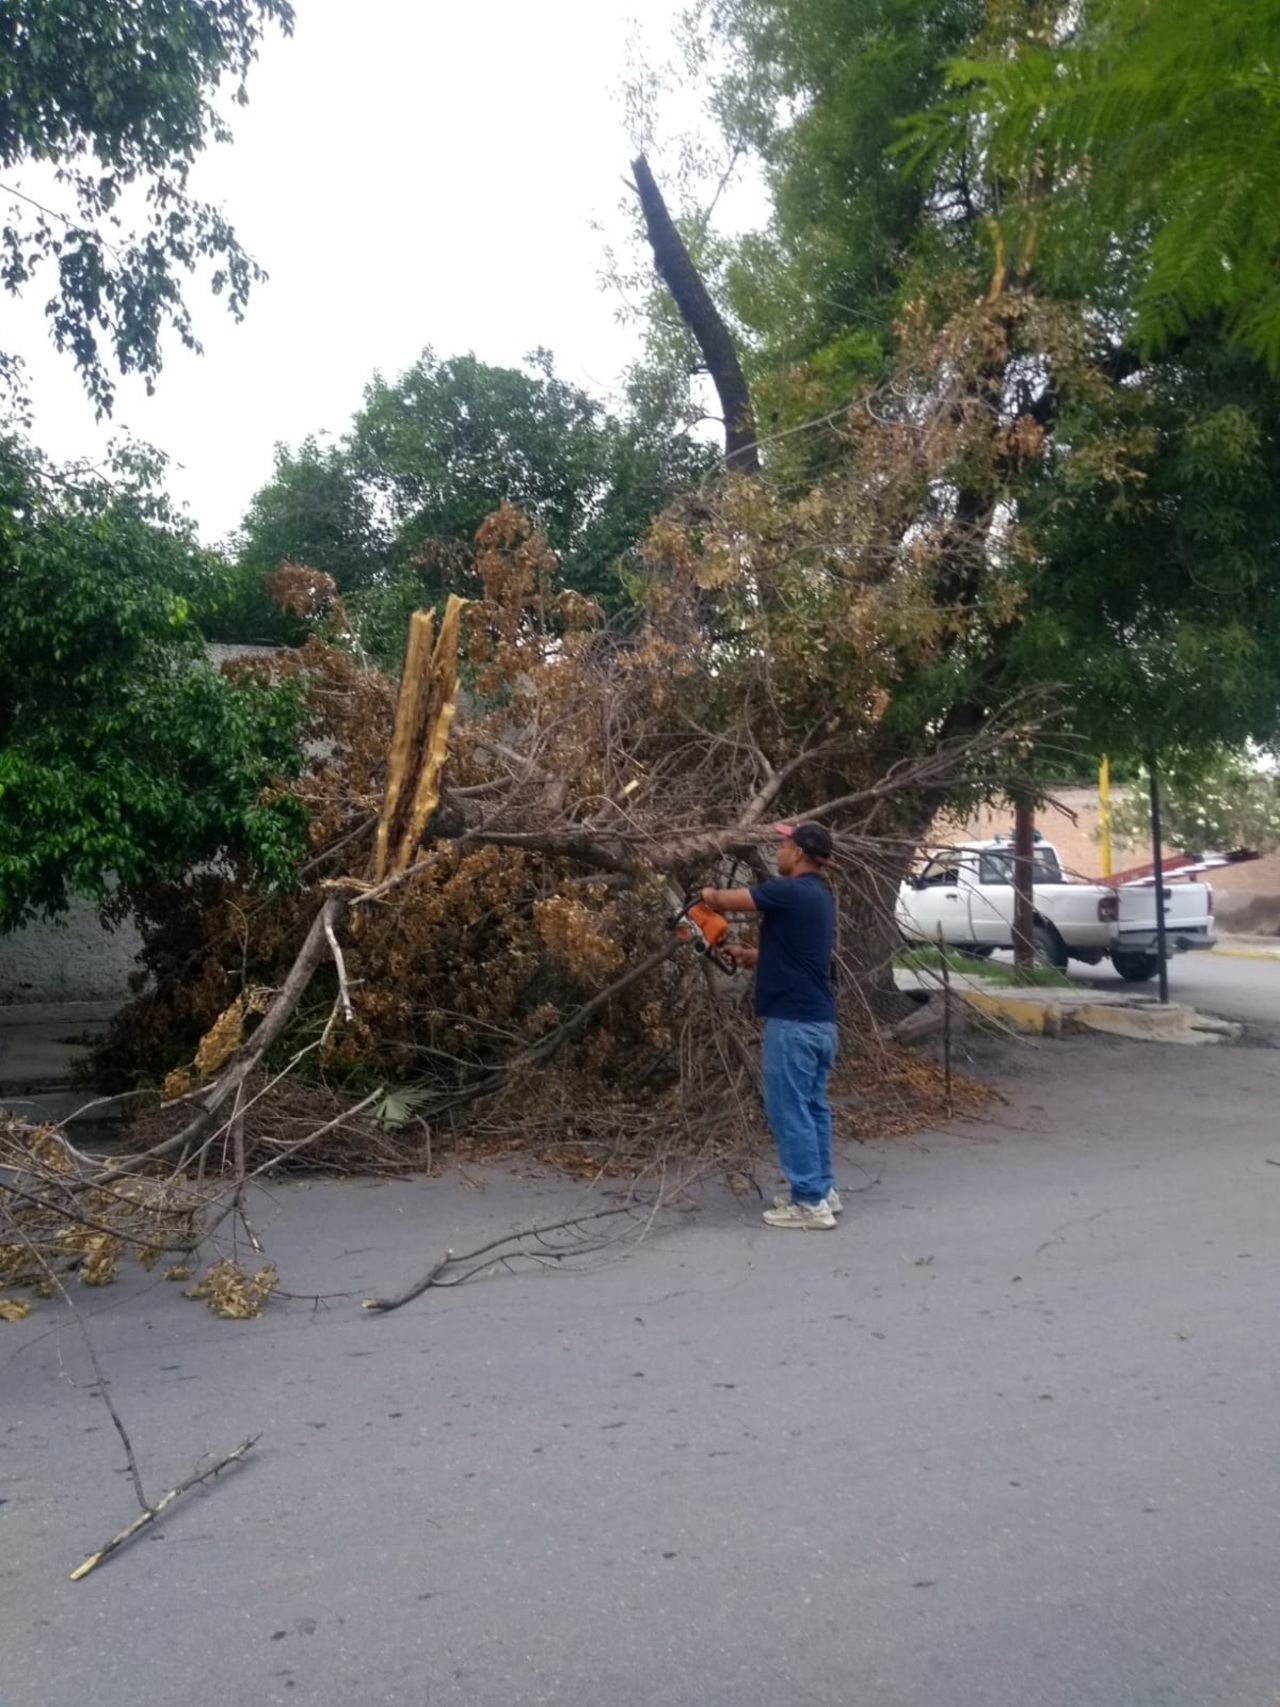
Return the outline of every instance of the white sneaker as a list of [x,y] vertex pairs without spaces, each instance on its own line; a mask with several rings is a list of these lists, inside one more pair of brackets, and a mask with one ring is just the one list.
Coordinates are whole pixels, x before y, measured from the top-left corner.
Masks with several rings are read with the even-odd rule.
[[816,1204],[810,1205],[788,1201],[783,1205],[763,1212],[763,1221],[768,1226],[786,1229],[815,1230],[829,1230],[835,1227],[835,1217],[825,1198]]
[[[833,1187],[828,1193],[824,1201],[833,1214],[839,1216],[843,1211],[843,1205],[837,1189]],[[780,1209],[785,1207],[792,1202],[789,1194],[776,1195],[773,1201],[773,1208]]]

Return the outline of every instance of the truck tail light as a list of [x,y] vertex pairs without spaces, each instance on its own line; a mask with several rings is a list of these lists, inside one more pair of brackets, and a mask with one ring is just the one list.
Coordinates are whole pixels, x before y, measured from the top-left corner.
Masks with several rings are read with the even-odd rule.
[[1207,912],[1210,919],[1214,917],[1215,906],[1214,901],[1214,892],[1210,886],[1206,886],[1207,896]]
[[1097,913],[1098,921],[1102,923],[1112,923],[1117,921],[1119,912],[1119,903],[1118,896],[1113,893],[1104,896],[1099,899],[1097,905]]

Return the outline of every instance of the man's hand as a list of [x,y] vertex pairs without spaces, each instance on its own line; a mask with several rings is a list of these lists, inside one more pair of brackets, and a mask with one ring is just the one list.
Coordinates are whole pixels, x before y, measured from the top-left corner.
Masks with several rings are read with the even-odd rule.
[[737,966],[746,969],[754,968],[757,964],[759,952],[757,948],[741,945],[728,944],[723,946],[721,952]]

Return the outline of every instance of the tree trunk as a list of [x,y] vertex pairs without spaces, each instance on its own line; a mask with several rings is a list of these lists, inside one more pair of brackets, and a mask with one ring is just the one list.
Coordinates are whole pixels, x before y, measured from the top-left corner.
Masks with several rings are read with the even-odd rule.
[[750,394],[731,334],[705,286],[672,219],[646,159],[642,154],[631,163],[657,271],[671,292],[682,319],[698,345],[717,390],[724,416],[727,468],[754,474],[760,470],[756,430]]
[[837,862],[836,886],[839,908],[837,956],[838,1004],[851,1023],[868,1016],[880,1024],[893,1024],[916,1010],[917,1002],[896,987],[894,960],[903,945],[895,914],[899,888],[934,818],[934,803],[922,801],[900,804],[889,822],[876,824],[875,833],[885,839],[876,858]]

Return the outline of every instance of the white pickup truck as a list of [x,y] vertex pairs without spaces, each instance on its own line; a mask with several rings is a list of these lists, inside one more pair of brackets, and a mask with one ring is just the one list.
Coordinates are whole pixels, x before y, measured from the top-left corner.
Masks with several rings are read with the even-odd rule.
[[[1119,977],[1131,982],[1150,979],[1158,969],[1155,883],[1144,879],[1115,886],[1076,879],[1065,873],[1056,850],[1042,839],[1035,844],[1033,881],[1034,931],[1038,957],[1061,970],[1071,957],[1095,965],[1108,955]],[[931,850],[900,889],[896,911],[900,930],[910,941],[938,942],[980,955],[1012,946],[1014,850],[1010,840],[1000,839]],[[1168,952],[1213,947],[1213,894],[1208,883],[1189,881],[1166,884],[1162,890]]]

